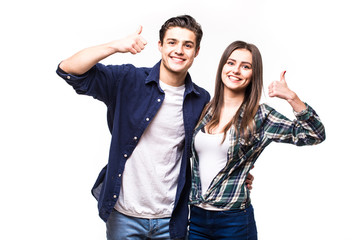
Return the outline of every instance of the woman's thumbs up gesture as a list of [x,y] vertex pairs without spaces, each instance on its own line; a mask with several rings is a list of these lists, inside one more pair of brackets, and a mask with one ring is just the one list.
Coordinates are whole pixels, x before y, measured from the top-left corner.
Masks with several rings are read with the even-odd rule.
[[286,71],[283,71],[280,76],[280,80],[279,81],[275,81],[270,84],[268,88],[270,98],[271,97],[277,97],[285,100],[289,102],[289,103],[293,108],[294,111],[299,112],[305,109],[306,109],[306,105],[298,98],[297,94],[289,89],[285,79],[285,75]]
[[268,88],[270,97],[276,97],[287,100],[292,97],[291,96],[291,95],[293,92],[289,89],[285,80],[285,75],[286,71],[283,71],[280,76],[280,80],[278,81],[274,81],[270,84]]

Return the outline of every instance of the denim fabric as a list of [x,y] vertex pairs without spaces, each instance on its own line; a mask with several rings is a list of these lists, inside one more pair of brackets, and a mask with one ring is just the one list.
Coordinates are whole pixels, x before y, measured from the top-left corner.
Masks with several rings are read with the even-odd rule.
[[156,239],[160,239],[164,240],[166,239],[170,239],[169,230],[169,224],[170,218],[151,219],[137,218],[124,215],[115,210],[113,210],[108,219],[106,224],[107,232],[107,240],[135,240]]
[[190,216],[190,221],[189,240],[200,240],[208,239],[217,240],[222,239],[251,240],[257,240],[257,232],[253,209],[252,205],[244,210],[215,211],[210,211],[200,208],[193,206],[191,207]]

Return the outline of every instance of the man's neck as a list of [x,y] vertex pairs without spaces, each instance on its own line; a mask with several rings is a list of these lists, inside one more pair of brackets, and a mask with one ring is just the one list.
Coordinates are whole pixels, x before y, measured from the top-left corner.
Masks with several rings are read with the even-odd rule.
[[180,73],[172,72],[167,69],[162,65],[160,65],[160,68],[159,77],[161,81],[168,85],[176,87],[184,85],[187,72],[183,73]]

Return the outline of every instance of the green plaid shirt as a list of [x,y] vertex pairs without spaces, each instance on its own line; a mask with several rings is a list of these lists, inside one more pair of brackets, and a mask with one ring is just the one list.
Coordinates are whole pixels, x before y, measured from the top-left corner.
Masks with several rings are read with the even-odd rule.
[[[208,112],[195,129],[193,137],[191,165],[192,167],[192,184],[190,196],[190,204],[206,203],[225,210],[242,209],[246,208],[250,203],[249,191],[246,186],[245,181],[248,174],[251,168],[261,153],[272,141],[286,143],[294,144],[298,146],[307,145],[315,145],[325,140],[325,131],[324,127],[315,111],[306,103],[307,109],[299,113],[295,113],[296,120],[292,121],[287,118],[266,104],[261,104],[255,116],[255,121],[256,131],[252,139],[246,142],[241,138],[236,140],[235,125],[230,128],[228,136],[230,140],[230,145],[227,156],[227,164],[214,178],[205,194],[201,195],[201,187],[199,171],[199,160],[194,147],[194,139],[196,135],[210,120],[212,115]],[[206,159],[201,159],[201,161],[206,161]]]

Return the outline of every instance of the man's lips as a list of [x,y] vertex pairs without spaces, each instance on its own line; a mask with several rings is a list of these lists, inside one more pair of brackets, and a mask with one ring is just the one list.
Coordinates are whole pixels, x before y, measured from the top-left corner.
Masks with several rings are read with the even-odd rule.
[[186,60],[184,59],[179,57],[171,56],[170,57],[171,59],[176,62],[183,62]]

